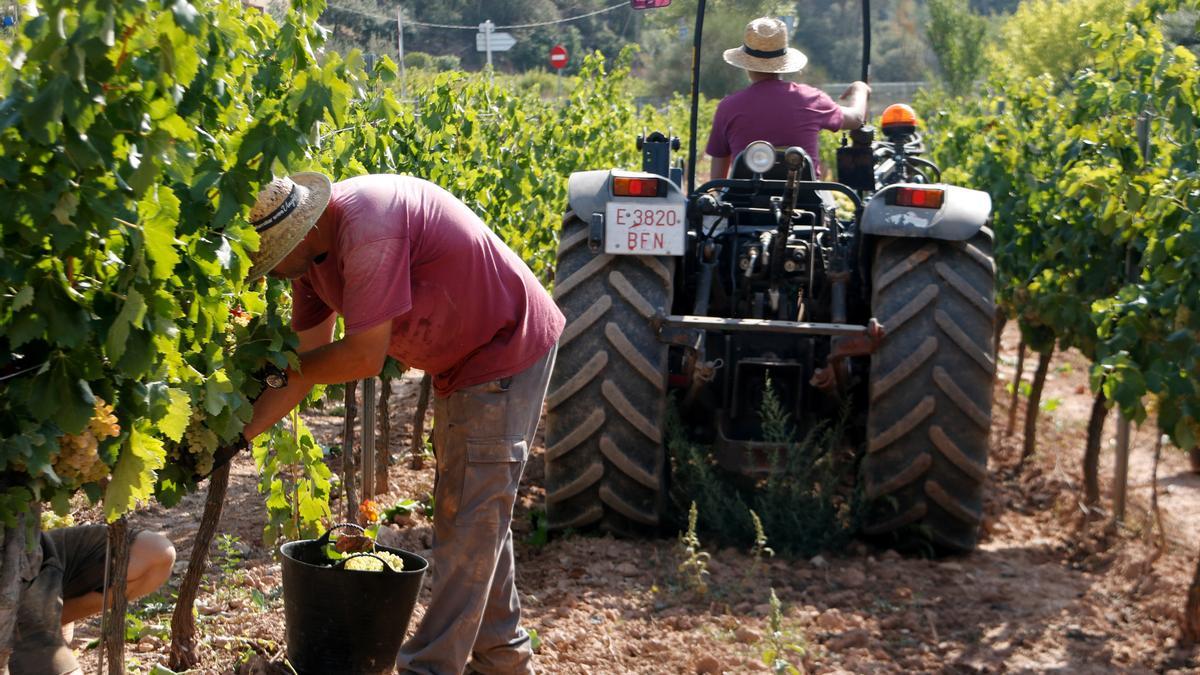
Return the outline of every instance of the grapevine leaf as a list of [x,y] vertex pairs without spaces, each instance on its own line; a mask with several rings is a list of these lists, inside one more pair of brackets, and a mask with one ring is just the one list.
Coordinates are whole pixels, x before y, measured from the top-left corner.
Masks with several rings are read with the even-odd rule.
[[12,311],[16,312],[30,305],[33,299],[34,295],[33,287],[27,285],[20,290],[14,297],[12,305]]
[[177,442],[181,440],[190,420],[191,410],[191,400],[186,392],[178,389],[169,389],[169,402],[166,415],[157,422],[159,430],[170,440]]
[[148,255],[153,263],[154,276],[158,278],[169,278],[180,257],[175,247],[175,225],[180,215],[180,202],[170,189],[161,185],[156,191],[151,192],[140,202],[139,207],[143,220],[145,243]]
[[126,299],[109,332],[106,346],[109,357],[114,361],[119,361],[125,352],[130,331],[130,327],[140,327],[146,313],[146,304],[143,296],[136,288],[130,287],[127,293]]
[[139,425],[135,425],[120,455],[104,497],[104,511],[108,522],[112,522],[135,507],[138,503],[149,499],[153,494],[155,472],[164,467],[166,454],[162,441],[145,432]]
[[88,382],[79,378],[65,358],[60,358],[46,371],[39,374],[33,382],[30,394],[30,411],[36,420],[41,421],[51,418],[65,433],[74,434],[80,433],[86,426],[93,414],[95,399]]

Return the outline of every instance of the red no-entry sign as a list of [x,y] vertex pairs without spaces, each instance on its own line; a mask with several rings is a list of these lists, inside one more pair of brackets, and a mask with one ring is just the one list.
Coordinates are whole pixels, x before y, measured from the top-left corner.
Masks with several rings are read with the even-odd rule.
[[568,53],[566,49],[563,45],[559,44],[551,48],[549,57],[551,66],[556,69],[563,69],[568,63]]

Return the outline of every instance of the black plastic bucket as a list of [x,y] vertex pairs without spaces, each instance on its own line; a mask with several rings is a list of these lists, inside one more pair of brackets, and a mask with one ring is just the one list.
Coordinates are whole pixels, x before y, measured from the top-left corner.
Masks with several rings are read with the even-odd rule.
[[385,564],[382,572],[343,570],[341,563],[330,567],[323,551],[332,531],[346,525],[338,525],[318,539],[289,542],[281,547],[287,654],[292,665],[300,675],[372,675],[391,672],[408,627],[428,564],[424,558],[407,551],[381,546],[375,548],[397,555],[404,561],[404,571],[396,572]]

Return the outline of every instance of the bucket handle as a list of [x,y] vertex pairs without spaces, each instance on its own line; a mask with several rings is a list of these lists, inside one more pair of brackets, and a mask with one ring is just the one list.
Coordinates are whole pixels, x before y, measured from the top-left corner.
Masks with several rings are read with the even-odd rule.
[[365,529],[357,524],[349,522],[333,524],[317,541],[319,545],[323,546],[329,543],[330,536],[336,530],[344,528],[355,528],[365,535]]
[[[401,572],[394,569],[388,561],[373,553],[364,552],[362,553],[357,553],[346,557],[339,561],[334,568],[343,570],[346,563],[351,559],[357,557],[372,557],[383,563],[383,571],[395,574],[400,574]],[[349,570],[353,571],[357,570]]]

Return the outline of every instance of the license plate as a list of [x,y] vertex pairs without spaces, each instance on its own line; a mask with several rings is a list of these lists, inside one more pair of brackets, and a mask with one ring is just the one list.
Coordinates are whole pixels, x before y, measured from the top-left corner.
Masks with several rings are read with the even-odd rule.
[[661,255],[680,256],[684,254],[686,236],[685,205],[679,204],[656,203],[647,201],[634,202],[616,201],[607,203],[605,222],[605,253],[621,255]]

